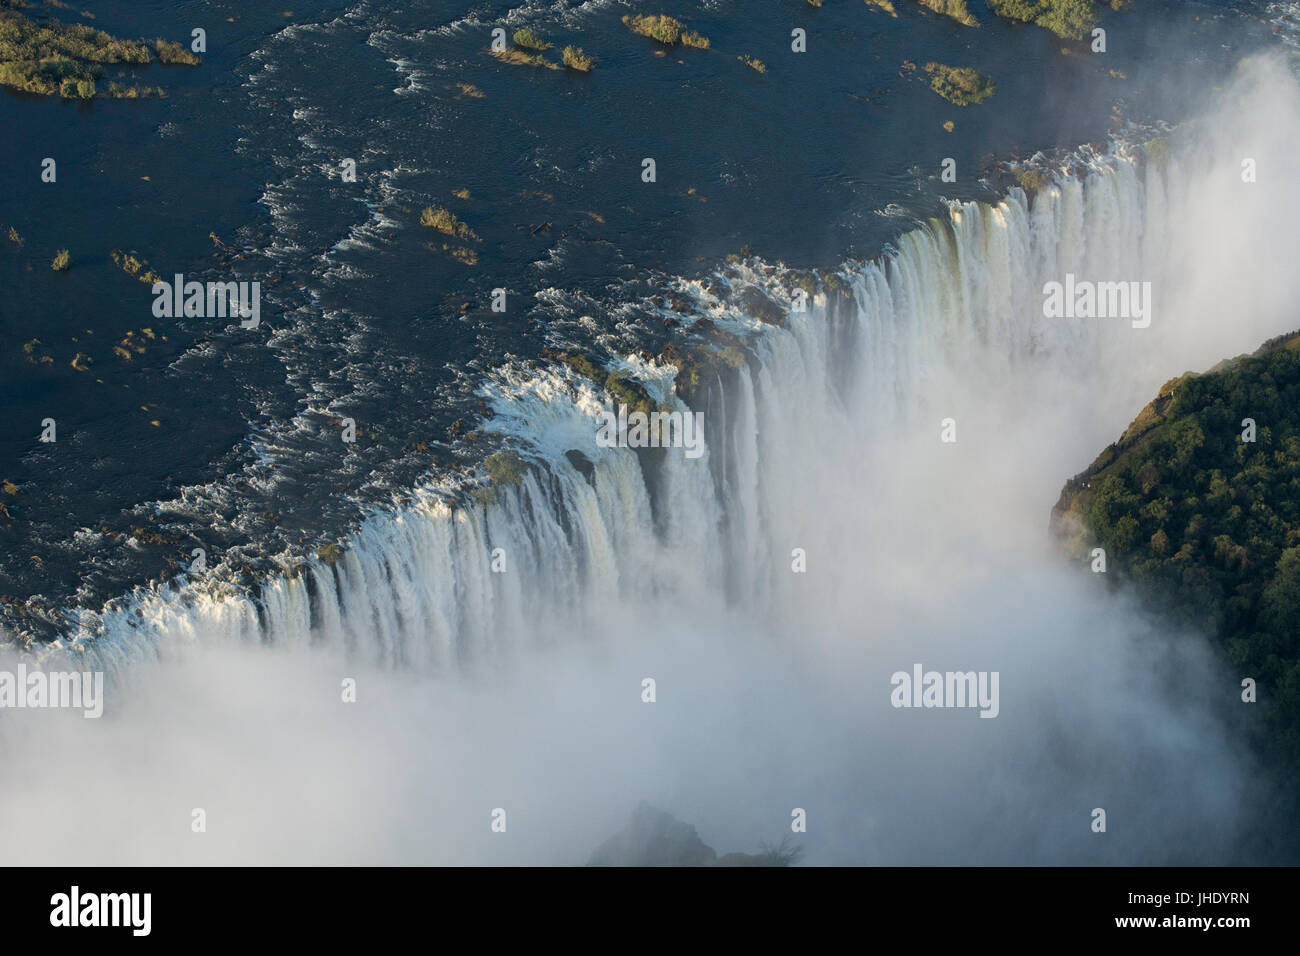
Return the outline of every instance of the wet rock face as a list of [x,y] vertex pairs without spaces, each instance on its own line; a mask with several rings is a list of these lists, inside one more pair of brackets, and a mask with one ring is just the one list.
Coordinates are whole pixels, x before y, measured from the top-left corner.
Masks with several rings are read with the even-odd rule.
[[589,458],[580,451],[571,449],[565,452],[565,456],[573,467],[582,474],[589,484],[595,487],[595,467]]
[[700,839],[694,826],[678,821],[670,814],[642,802],[636,809],[628,826],[599,846],[588,861],[588,866],[699,866],[713,864],[717,853]]
[[762,322],[784,328],[788,323],[788,317],[785,309],[759,290],[750,288],[744,291],[739,297],[742,308],[750,315]]

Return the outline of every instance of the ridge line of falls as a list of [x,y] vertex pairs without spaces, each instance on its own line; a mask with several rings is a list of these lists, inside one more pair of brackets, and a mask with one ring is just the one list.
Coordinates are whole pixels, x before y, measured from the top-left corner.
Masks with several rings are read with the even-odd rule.
[[[711,592],[778,621],[792,621],[815,602],[834,601],[843,583],[833,575],[793,575],[791,549],[816,547],[811,560],[858,546],[850,523],[838,526],[830,502],[814,498],[816,471],[838,446],[881,448],[918,423],[936,428],[945,402],[963,389],[994,388],[1026,364],[1064,368],[1098,362],[1105,343],[1086,325],[1041,320],[1041,284],[1070,272],[1104,277],[1147,274],[1163,253],[1164,178],[1149,162],[1117,155],[1095,162],[1082,176],[1065,175],[1031,202],[1015,187],[999,204],[953,203],[950,220],[904,233],[888,255],[840,274],[843,291],[819,291],[803,313],[792,311],[782,279],[742,265],[730,279],[731,288],[759,287],[788,310],[785,328],[759,322],[725,299],[692,284],[700,312],[749,343],[745,364],[702,392],[708,451],[693,461],[676,448],[644,452],[596,446],[597,416],[610,400],[568,369],[504,369],[484,388],[495,414],[484,430],[500,434],[531,463],[519,483],[496,487],[491,505],[453,507],[438,488],[418,489],[406,509],[369,516],[334,566],[309,559],[296,574],[269,579],[257,597],[165,588],[88,618],[48,655],[66,650],[110,674],[193,641],[332,646],[379,665],[433,672],[508,654],[518,643],[544,643],[603,629],[604,602],[630,594],[706,600]],[[636,371],[653,397],[686,411],[673,389],[674,368],[641,362]],[[505,573],[492,572],[494,548],[505,556]],[[586,457],[591,468],[575,468],[573,450]],[[1063,462],[1061,476],[1078,469]]]

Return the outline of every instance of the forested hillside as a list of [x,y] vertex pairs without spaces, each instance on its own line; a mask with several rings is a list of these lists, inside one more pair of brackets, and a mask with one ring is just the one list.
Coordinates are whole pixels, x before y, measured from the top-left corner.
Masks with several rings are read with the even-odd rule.
[[1120,438],[1083,473],[1068,482],[1052,515],[1053,526],[1077,556],[1086,557],[1093,547],[1104,547],[1110,575],[1137,583],[1150,599],[1181,623],[1201,626],[1214,636],[1233,669],[1257,681],[1261,701],[1274,721],[1267,752],[1282,765],[1293,792],[1300,781],[1300,332],[1268,342],[1252,355],[1229,360],[1202,374],[1189,374],[1166,383]]

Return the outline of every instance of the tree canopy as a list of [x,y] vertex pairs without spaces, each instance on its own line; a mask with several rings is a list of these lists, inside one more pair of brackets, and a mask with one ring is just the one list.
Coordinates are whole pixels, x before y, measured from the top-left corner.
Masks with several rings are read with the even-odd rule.
[[1274,722],[1270,750],[1275,752],[1294,791],[1300,790],[1300,333],[1269,342],[1253,355],[1227,361],[1204,374],[1189,374],[1166,384],[1115,445],[1107,447],[1087,471],[1068,482],[1053,515],[1053,524],[1079,554],[1097,546],[1105,548],[1111,574],[1132,581],[1182,623],[1197,625],[1213,635],[1228,661],[1242,676],[1255,679]]

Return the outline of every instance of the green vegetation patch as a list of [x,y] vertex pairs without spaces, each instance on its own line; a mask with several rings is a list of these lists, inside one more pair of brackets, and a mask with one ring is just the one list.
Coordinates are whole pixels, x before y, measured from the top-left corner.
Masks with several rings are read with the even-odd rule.
[[695,32],[687,30],[681,22],[665,15],[645,15],[623,16],[622,21],[629,29],[640,35],[649,37],[668,46],[674,46],[679,44],[706,50],[709,46],[709,39]]
[[147,261],[137,258],[134,253],[124,253],[119,250],[114,250],[111,254],[112,261],[125,273],[138,279],[142,282],[150,285],[161,280],[157,273],[148,268]]
[[553,44],[544,42],[534,35],[530,29],[524,28],[515,32],[512,39],[514,43],[517,47],[538,51],[545,51],[553,48]]
[[660,409],[658,403],[651,397],[642,384],[638,382],[626,371],[604,372],[585,354],[556,351],[548,348],[542,350],[541,357],[564,364],[606,391],[613,397],[616,403],[626,405],[629,412],[640,411],[647,414]]
[[670,342],[663,347],[659,357],[662,362],[673,365],[679,370],[674,384],[678,396],[689,405],[694,405],[701,396],[702,389],[709,383],[715,381],[726,372],[738,370],[746,365],[746,349],[744,341],[740,337],[717,328],[711,320],[701,319],[692,326],[692,330],[710,340],[705,344],[678,344]]
[[201,64],[201,59],[180,43],[156,39],[154,43],[154,50],[160,63],[168,65],[183,65],[193,66]]
[[443,207],[425,207],[421,214],[420,224],[442,234],[464,240],[478,241],[478,236],[465,223],[461,221],[451,212]]
[[971,27],[979,27],[978,21],[969,10],[965,0],[916,0],[920,5],[935,12],[948,17],[963,25]]
[[36,23],[14,10],[0,10],[0,84],[26,92],[88,100],[98,95],[122,98],[162,95],[161,89],[112,84],[101,94],[96,83],[104,77],[103,65],[146,65],[157,60],[166,64],[198,65],[201,61],[181,45],[163,40],[150,42],[122,40],[83,24],[67,25],[53,19]]
[[515,485],[520,483],[526,473],[526,462],[518,453],[512,450],[507,450],[488,456],[484,461],[485,469],[491,482],[495,485]]
[[931,75],[931,89],[943,98],[956,105],[963,106],[978,104],[994,95],[997,86],[992,79],[979,73],[971,67],[954,67],[932,62],[925,66],[926,74]]
[[1047,175],[1041,170],[1033,168],[1024,168],[1016,171],[1015,176],[1018,182],[1027,195],[1033,195],[1049,186],[1050,182]]
[[332,566],[342,559],[344,552],[343,548],[337,543],[331,543],[320,546],[317,550],[317,555],[318,559],[328,565]]
[[510,49],[501,51],[491,51],[491,55],[500,61],[507,64],[540,67],[555,70],[560,69],[559,65],[551,62],[539,53],[528,53],[518,49]]
[[[1166,383],[1115,444],[1107,447],[1089,469],[1066,484],[1053,514],[1053,527],[1076,555],[1085,556],[1094,545],[1106,548],[1109,574],[1135,582],[1179,623],[1207,629],[1238,673],[1255,679],[1277,718],[1271,741],[1294,789],[1300,786],[1300,332],[1271,341],[1253,355],[1230,360],[1203,374],[1189,374]],[[1254,442],[1243,440],[1247,418],[1255,422]]]
[[464,265],[471,266],[477,265],[478,261],[477,253],[472,249],[465,247],[450,247],[444,243],[443,251],[456,261]]
[[[990,8],[996,15],[1016,22],[1031,23],[1048,30],[1064,39],[1079,40],[1090,34],[1098,23],[1098,14],[1094,0],[988,0]],[[1122,2],[1111,2],[1112,9],[1122,9],[1126,4]]]
[[586,55],[581,47],[567,46],[563,49],[562,60],[564,66],[575,71],[590,72],[596,65],[597,61],[595,57]]

